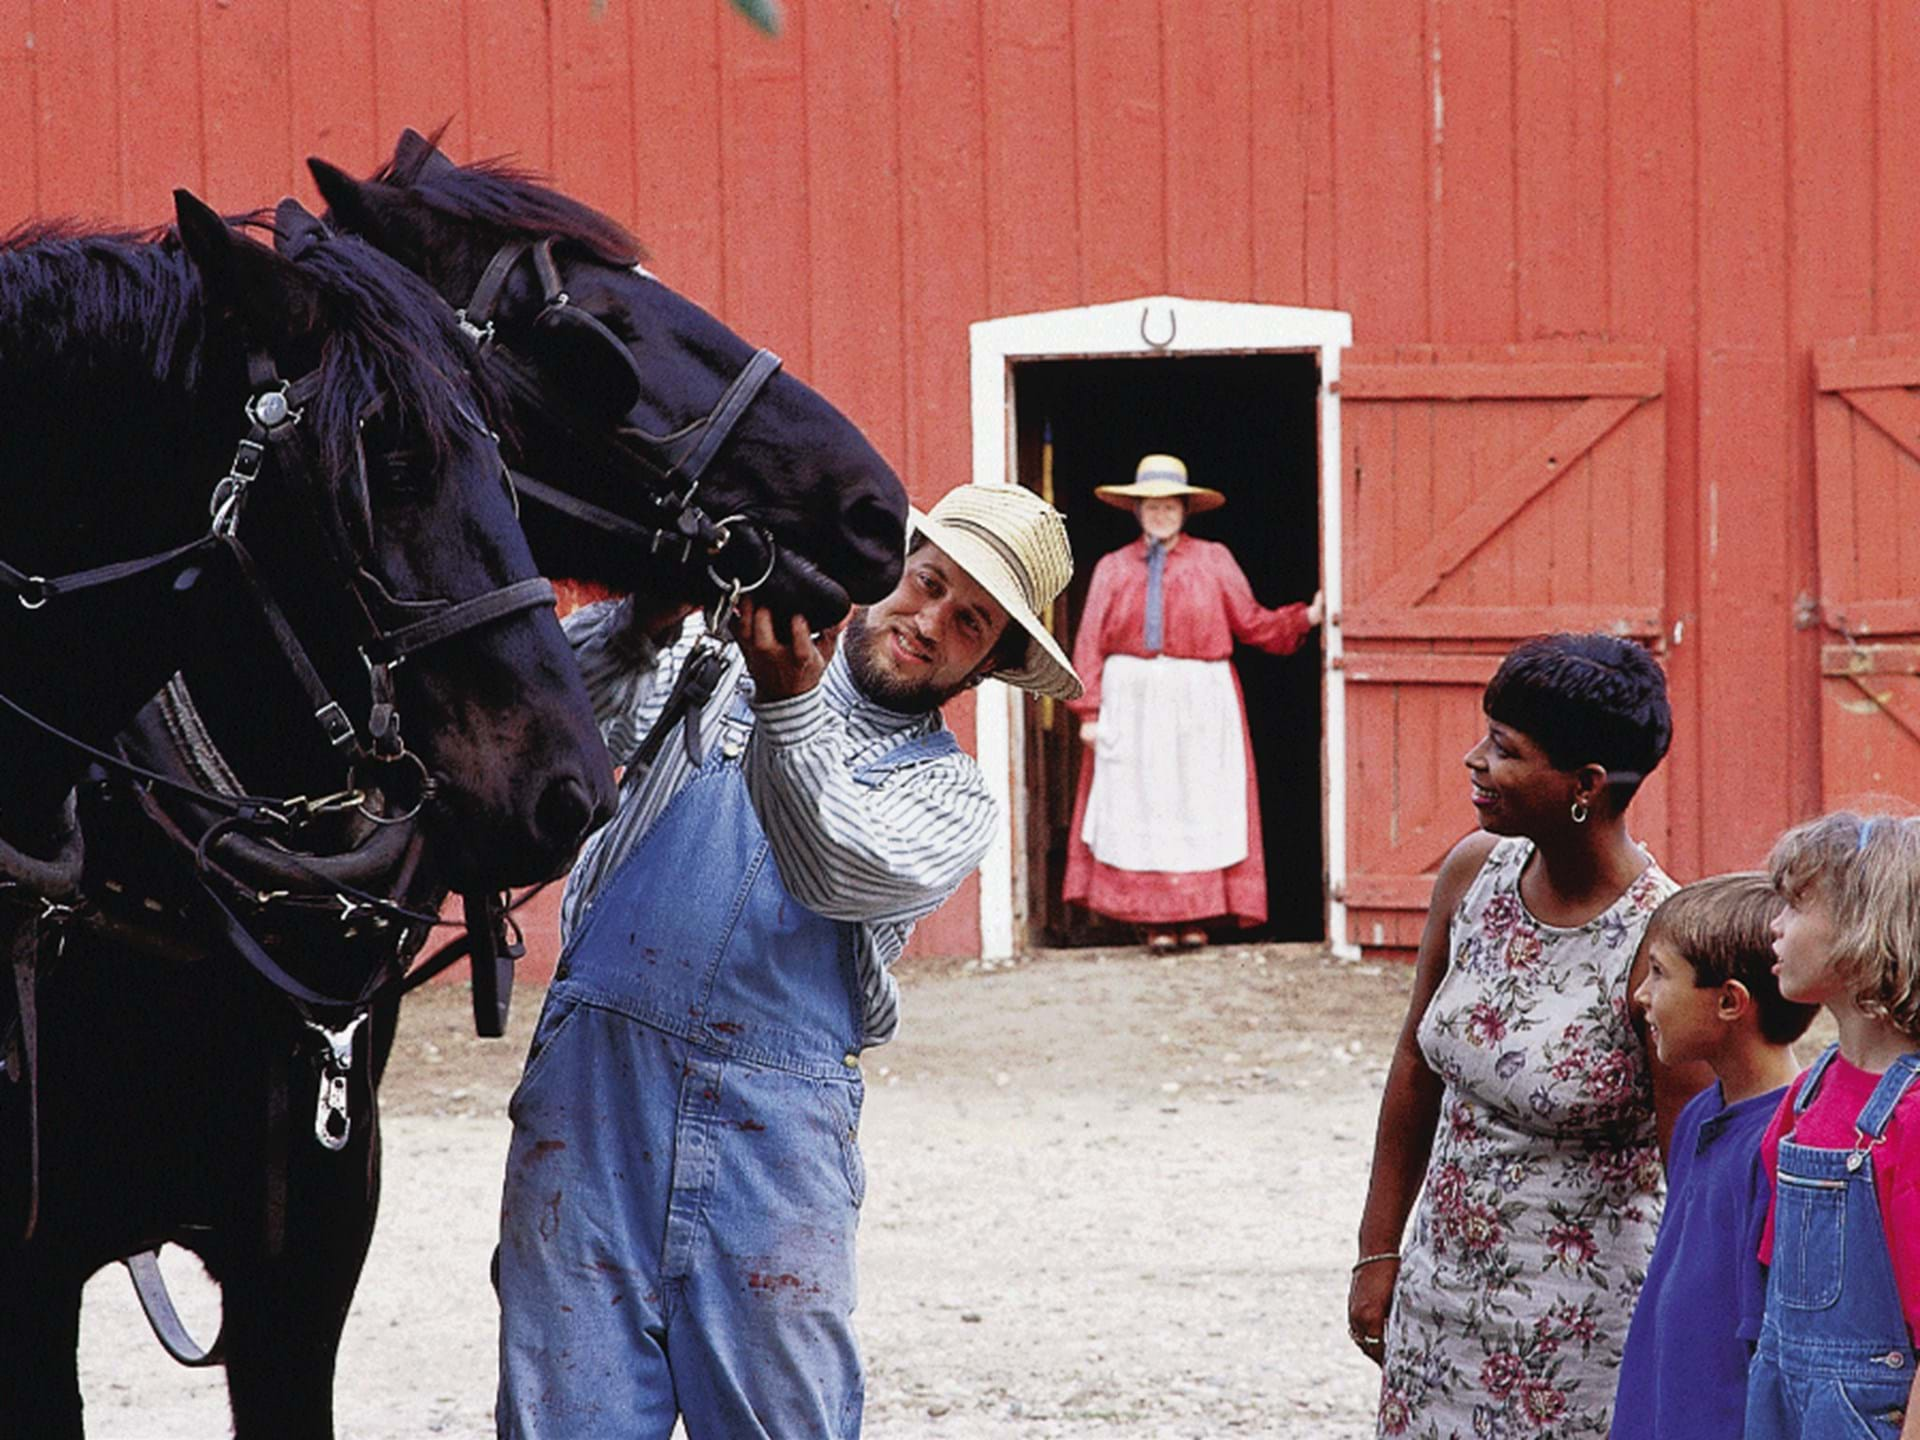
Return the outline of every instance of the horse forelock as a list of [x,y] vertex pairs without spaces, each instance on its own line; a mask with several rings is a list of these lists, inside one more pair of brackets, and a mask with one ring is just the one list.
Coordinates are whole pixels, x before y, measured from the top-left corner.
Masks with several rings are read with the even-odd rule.
[[315,284],[332,325],[322,349],[320,390],[314,401],[328,467],[339,474],[352,462],[359,420],[377,400],[398,405],[401,421],[417,428],[437,466],[447,462],[455,433],[471,419],[490,425],[505,408],[496,386],[473,361],[473,351],[443,300],[422,281],[357,238],[337,235],[304,251],[295,263]]

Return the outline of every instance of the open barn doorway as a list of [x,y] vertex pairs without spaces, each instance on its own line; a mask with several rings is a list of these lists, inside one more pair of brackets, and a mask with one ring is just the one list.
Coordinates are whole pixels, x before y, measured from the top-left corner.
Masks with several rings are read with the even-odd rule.
[[[1320,377],[1314,352],[1021,361],[1012,365],[1018,479],[1051,499],[1067,516],[1076,558],[1076,578],[1055,612],[1056,634],[1071,648],[1095,562],[1139,535],[1133,514],[1098,501],[1095,486],[1130,481],[1140,455],[1158,451],[1184,458],[1194,483],[1224,491],[1226,507],[1191,520],[1190,533],[1229,545],[1262,605],[1308,600],[1320,583],[1321,526],[1317,410]],[[1291,658],[1237,647],[1234,662],[1245,698],[1263,820],[1269,915],[1266,926],[1242,933],[1249,939],[1318,941],[1326,938],[1322,670],[1318,635]],[[1075,718],[1061,707],[1042,705],[1026,726],[1028,930],[1031,941],[1053,945],[1129,944],[1134,930],[1062,901],[1060,892],[1074,800],[1084,759]]]

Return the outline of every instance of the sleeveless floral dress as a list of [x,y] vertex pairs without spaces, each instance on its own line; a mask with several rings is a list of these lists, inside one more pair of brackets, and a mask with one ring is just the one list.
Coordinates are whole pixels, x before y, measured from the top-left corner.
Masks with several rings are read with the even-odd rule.
[[1550,1440],[1607,1435],[1629,1320],[1652,1250],[1665,1193],[1646,1052],[1628,1016],[1628,975],[1648,919],[1676,884],[1652,863],[1611,907],[1583,926],[1546,926],[1528,914],[1517,888],[1533,842],[1509,837],[1496,845],[1450,921],[1450,966],[1417,1031],[1423,1056],[1446,1086],[1434,1146],[1397,1283],[1387,1334],[1377,1434],[1411,1440]]

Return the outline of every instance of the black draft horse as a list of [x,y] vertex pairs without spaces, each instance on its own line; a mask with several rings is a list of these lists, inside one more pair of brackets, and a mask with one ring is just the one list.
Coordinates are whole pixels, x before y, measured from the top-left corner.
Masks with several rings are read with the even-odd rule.
[[[278,759],[268,774],[281,798],[312,781],[330,804],[209,793],[203,802],[288,875],[317,874],[341,911],[359,910],[393,957],[417,945],[425,926],[301,857],[333,834],[400,838],[400,866],[441,886],[494,887],[551,877],[611,808],[611,766],[518,524],[465,336],[431,290],[360,241],[334,236],[291,203],[276,215],[279,254],[249,241],[183,194],[176,241],[140,244],[125,236],[19,235],[0,249],[0,527],[14,598],[0,608],[0,693],[9,701],[0,819],[30,853],[33,825],[60,808],[76,762],[175,668],[205,684]],[[357,1269],[365,1238],[328,1232],[324,1215],[307,1213],[290,1164],[256,1164],[223,1194],[202,1177],[231,1173],[232,1154],[303,1156],[322,1134],[343,1139],[350,1083],[366,1083],[335,974],[316,971],[300,1005],[264,1003],[271,987],[212,963],[211,949],[151,938],[88,900],[53,906],[15,882],[0,886],[15,986],[0,1108],[0,1436],[64,1437],[82,1433],[74,1354],[81,1284],[100,1264],[175,1237],[194,1243],[225,1283],[235,1417],[253,1434],[319,1434],[310,1421],[276,1422],[306,1405],[300,1349],[336,1343],[340,1318],[310,1272]],[[110,761],[94,791],[157,810],[162,783]],[[181,899],[135,898],[134,910],[191,928],[217,906],[210,890]],[[280,1239],[303,1221],[319,1245],[296,1253]],[[205,834],[185,873],[221,865]],[[323,1377],[318,1424],[331,1430]],[[143,556],[123,574],[100,566]]]
[[[510,396],[508,450],[519,469],[528,534],[543,570],[642,594],[660,612],[711,601],[720,582],[754,583],[776,609],[830,624],[853,602],[880,598],[898,577],[906,505],[898,480],[851,423],[803,384],[776,374],[736,413],[725,412],[756,352],[704,312],[636,268],[637,246],[615,223],[502,165],[457,166],[409,131],[390,166],[365,183],[313,162],[334,225],[355,228],[423,273],[479,327],[492,326],[484,367]],[[223,1287],[226,1360],[239,1435],[331,1435],[331,1384],[338,1339],[375,1218],[379,1155],[374,1089],[391,1040],[398,993],[384,992],[372,1007],[372,1054],[352,1079],[347,1142],[331,1152],[312,1134],[313,1077],[296,1092],[291,1142],[278,1160],[264,1153],[235,1074],[257,1073],[295,1040],[278,997],[264,994],[233,956],[191,945],[156,968],[153,944],[94,934],[78,937],[98,995],[166,997],[197,986],[251,993],[250,1032],[272,1039],[240,1046],[225,1031],[210,1038],[199,1096],[231,1097],[239,1106],[227,1119],[162,1117],[144,1167],[199,1161],[122,1236],[125,1249],[171,1238],[199,1252]],[[144,714],[129,744],[141,758],[212,789],[277,783],[287,756],[249,724],[231,677],[179,684]],[[352,985],[393,956],[393,937],[365,920],[267,914],[261,943],[292,972],[336,985]],[[191,916],[193,887],[150,832],[96,816],[87,833],[102,872],[142,875],[146,893]],[[683,518],[688,508],[711,520],[736,518],[717,554],[671,541],[702,529]],[[449,882],[425,866],[410,875],[407,899],[430,909]],[[280,1302],[270,1311],[252,1302],[263,1269],[278,1273]],[[263,1233],[262,1184],[281,1194],[277,1235]],[[482,316],[471,300],[491,272],[496,285]],[[214,815],[175,806],[181,824],[204,827]],[[174,1012],[198,1037],[205,1023]]]

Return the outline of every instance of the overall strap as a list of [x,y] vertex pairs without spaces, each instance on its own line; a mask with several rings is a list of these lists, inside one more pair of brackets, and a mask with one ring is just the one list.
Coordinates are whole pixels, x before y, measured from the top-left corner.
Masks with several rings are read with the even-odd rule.
[[1796,1116],[1804,1112],[1811,1102],[1828,1068],[1838,1053],[1838,1044],[1830,1044],[1809,1068],[1804,1081],[1794,1099],[1793,1112]]
[[1856,1129],[1862,1139],[1876,1141],[1882,1138],[1898,1103],[1915,1080],[1920,1077],[1920,1054],[1909,1053],[1896,1059],[1883,1074],[1855,1122]]

